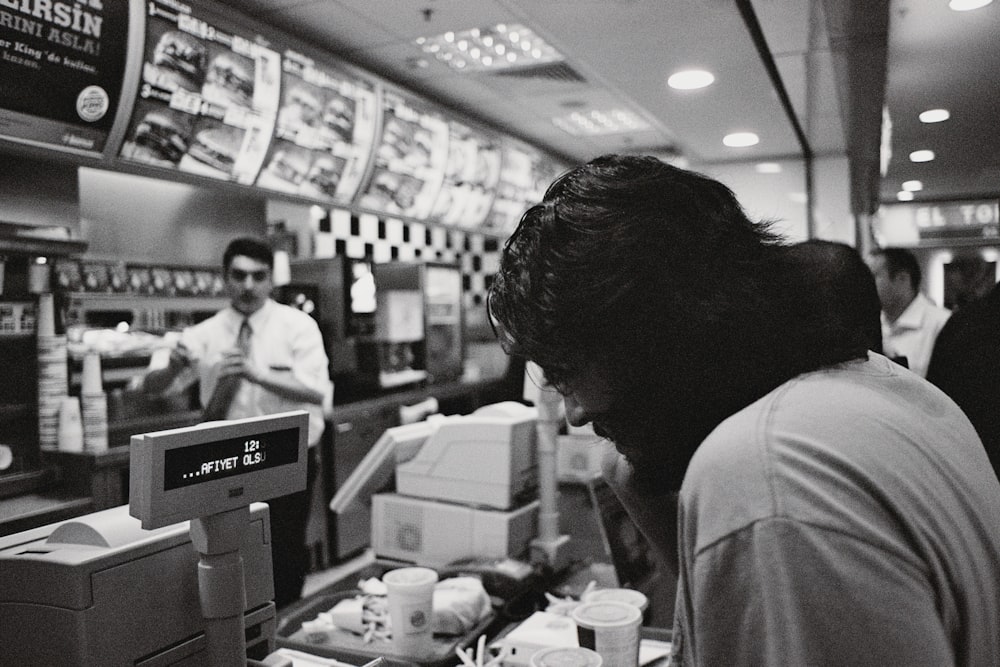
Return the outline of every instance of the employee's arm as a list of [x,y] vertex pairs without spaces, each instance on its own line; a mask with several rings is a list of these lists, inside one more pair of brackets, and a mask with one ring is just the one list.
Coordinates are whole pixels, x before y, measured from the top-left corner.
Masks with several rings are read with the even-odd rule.
[[161,393],[167,390],[179,374],[189,366],[190,358],[186,349],[182,344],[178,344],[175,348],[171,349],[169,361],[165,367],[149,371],[143,378],[143,390],[147,393]]
[[291,369],[259,369],[249,364],[245,364],[242,376],[249,381],[258,385],[264,389],[281,397],[290,400],[305,403],[321,405],[323,401],[323,393],[308,386],[296,378]]

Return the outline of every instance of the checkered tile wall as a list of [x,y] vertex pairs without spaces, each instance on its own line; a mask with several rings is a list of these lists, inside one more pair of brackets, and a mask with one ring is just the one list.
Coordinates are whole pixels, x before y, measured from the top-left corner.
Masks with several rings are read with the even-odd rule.
[[493,275],[497,270],[502,239],[494,235],[467,230],[455,229],[363,213],[357,214],[347,210],[332,209],[328,225],[321,223],[319,231],[314,234],[313,256],[318,257],[329,257],[340,255],[358,259],[368,257],[377,263],[393,261],[431,261],[458,264],[462,270],[466,313],[482,308]]

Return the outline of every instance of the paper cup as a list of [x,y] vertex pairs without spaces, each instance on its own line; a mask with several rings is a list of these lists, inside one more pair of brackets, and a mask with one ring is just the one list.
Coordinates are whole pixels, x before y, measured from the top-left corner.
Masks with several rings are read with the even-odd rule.
[[66,452],[83,452],[83,435],[80,402],[77,397],[62,397],[59,410],[58,427],[58,450]]
[[101,358],[99,354],[95,352],[89,352],[84,355],[82,370],[81,389],[81,393],[86,394],[99,394],[103,392],[103,386],[101,366]]
[[386,585],[394,651],[401,656],[418,659],[428,656],[432,649],[433,593],[438,577],[434,570],[421,567],[407,567],[388,571],[382,577],[382,582]]
[[603,660],[603,667],[637,667],[638,659],[642,614],[636,606],[618,601],[605,601],[601,602],[589,602],[579,605],[570,614],[576,624],[579,645],[597,652]]
[[602,657],[593,650],[581,647],[549,647],[538,650],[531,655],[530,662],[530,667],[602,667]]

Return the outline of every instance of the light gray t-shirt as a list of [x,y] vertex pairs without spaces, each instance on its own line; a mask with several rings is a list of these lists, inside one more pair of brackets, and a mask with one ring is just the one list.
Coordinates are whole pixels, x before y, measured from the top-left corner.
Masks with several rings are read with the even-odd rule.
[[720,424],[697,450],[681,489],[678,514],[679,578],[674,636],[674,664],[710,666],[771,665],[973,666],[1000,665],[1000,487],[975,431],[958,407],[933,385],[873,353],[869,358],[796,377]]

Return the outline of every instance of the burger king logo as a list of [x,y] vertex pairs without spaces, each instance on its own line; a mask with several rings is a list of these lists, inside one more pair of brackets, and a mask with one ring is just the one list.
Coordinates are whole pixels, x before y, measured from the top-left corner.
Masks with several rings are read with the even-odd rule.
[[102,88],[94,84],[83,89],[78,96],[76,103],[76,107],[79,117],[86,122],[94,122],[104,117],[109,108],[109,97],[106,91]]

